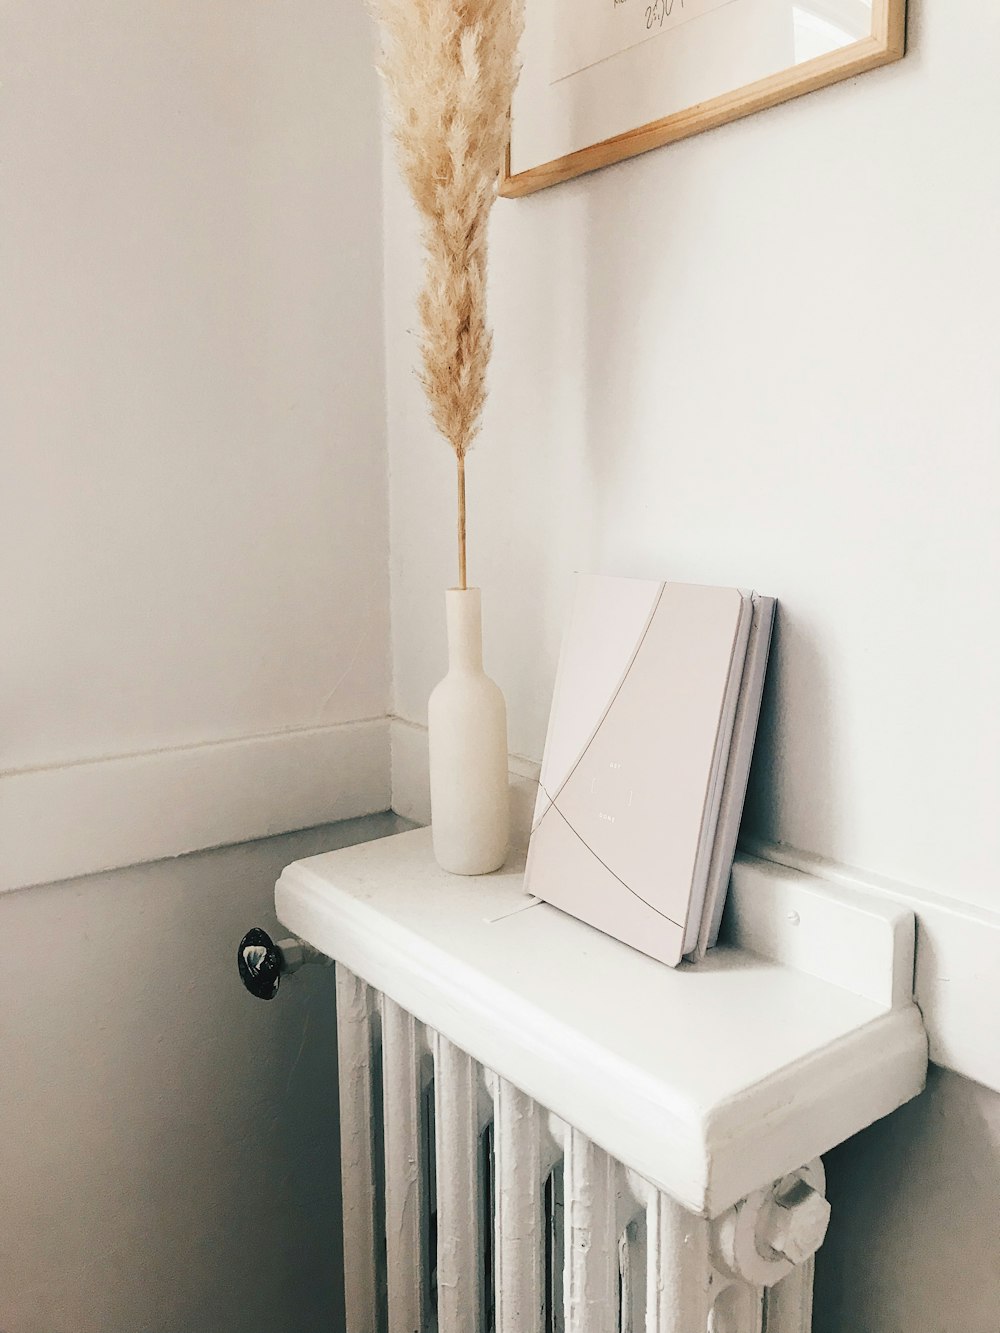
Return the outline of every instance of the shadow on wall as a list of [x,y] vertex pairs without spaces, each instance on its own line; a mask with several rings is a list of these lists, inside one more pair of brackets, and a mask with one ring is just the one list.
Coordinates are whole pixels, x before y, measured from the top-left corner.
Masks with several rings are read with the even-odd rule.
[[1000,1267],[996,1261],[1000,1239],[1000,1096],[976,1084],[932,1068],[927,1093],[826,1156],[832,1215],[829,1236],[817,1259],[814,1333],[996,1333],[1000,1327]]
[[781,828],[809,829],[811,838],[799,840],[809,847],[837,846],[839,813],[835,798],[839,786],[834,770],[834,716],[827,658],[816,644],[808,626],[796,616],[796,608],[778,603],[759,723],[742,824],[743,832],[770,842],[779,842]]

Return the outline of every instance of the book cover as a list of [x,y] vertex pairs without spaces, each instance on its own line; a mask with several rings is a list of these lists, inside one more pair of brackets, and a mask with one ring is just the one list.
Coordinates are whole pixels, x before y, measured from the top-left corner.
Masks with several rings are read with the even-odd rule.
[[752,600],[740,590],[580,574],[561,653],[528,855],[525,890],[664,962],[675,966],[697,943],[750,628]]

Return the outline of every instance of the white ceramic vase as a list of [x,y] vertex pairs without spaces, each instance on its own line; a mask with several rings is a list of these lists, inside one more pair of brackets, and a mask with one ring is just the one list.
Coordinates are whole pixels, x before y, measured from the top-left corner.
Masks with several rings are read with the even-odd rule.
[[480,588],[446,590],[448,672],[429,699],[429,744],[433,847],[436,859],[443,869],[456,874],[479,875],[498,869],[506,859],[509,837],[508,759],[505,700],[499,688],[483,671]]

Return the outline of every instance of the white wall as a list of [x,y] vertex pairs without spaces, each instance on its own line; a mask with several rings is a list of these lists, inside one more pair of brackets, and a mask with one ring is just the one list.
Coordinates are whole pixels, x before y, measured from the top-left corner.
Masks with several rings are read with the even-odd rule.
[[[323,733],[308,762],[329,764],[338,725],[385,715],[388,686],[387,528],[381,319],[380,154],[369,24],[362,6],[295,0],[279,5],[159,0],[13,1],[4,6],[0,161],[0,429],[5,461],[0,520],[0,583],[5,645],[0,667],[0,803],[43,821],[59,800],[97,820],[108,799],[86,800],[107,771],[96,767],[73,777],[73,792],[31,776],[123,756],[141,756],[303,730]],[[215,840],[296,826],[293,811],[269,825],[266,808]],[[116,801],[126,801],[132,775],[128,764],[112,771]],[[214,758],[203,750],[184,769],[199,784]],[[302,823],[361,810],[324,811],[315,800]],[[201,833],[160,851],[205,845]],[[253,770],[259,751],[248,746],[239,762]],[[371,737],[385,767],[384,734]],[[100,860],[57,872],[98,868]]]
[[[1000,119],[1000,15],[986,0],[910,1],[909,51],[902,63],[521,201],[498,201],[492,227],[491,294],[496,351],[483,437],[470,464],[470,577],[483,586],[487,666],[508,695],[511,751],[540,759],[561,628],[574,569],[750,585],[779,596],[781,611],[744,832],[914,887],[955,905],[954,929],[1000,939],[997,577],[1000,572],[1000,405],[996,369],[1000,343],[1000,162],[995,131]],[[996,1218],[1000,1204],[1000,1097],[950,1075],[936,1075],[929,1096],[830,1157],[835,1217],[819,1271],[817,1333],[996,1333]],[[412,370],[419,254],[412,214],[392,166],[386,165],[386,308],[395,708],[404,720],[425,723],[427,695],[445,668],[441,589],[453,582],[452,461],[429,425]],[[922,926],[919,958],[932,1021],[975,1046],[976,1003],[987,1035],[996,1007],[996,972],[943,974],[943,947]],[[420,733],[400,725],[394,738],[394,808],[423,809]],[[948,987],[963,992],[962,1013],[949,1009]],[[997,1069],[984,1034],[977,1054]]]
[[[751,585],[781,598],[780,622],[747,828],[758,835],[992,909],[1000,909],[996,763],[1000,658],[995,609],[1000,550],[998,506],[1000,259],[997,249],[1000,14],[985,0],[958,0],[944,8],[911,0],[910,51],[902,63],[520,201],[498,200],[492,229],[491,294],[496,354],[482,439],[469,463],[471,577],[484,588],[487,665],[508,695],[511,750],[540,758],[561,627],[574,569]],[[440,589],[453,581],[451,458],[430,427],[414,377],[413,298],[419,262],[413,221],[393,167],[387,166],[387,312],[396,711],[419,723],[445,657]]]
[[274,1003],[249,997],[236,975],[236,944],[250,924],[262,925],[280,939],[272,907],[274,879],[289,861],[397,830],[394,816],[376,817],[0,896],[0,1015],[0,1199],[0,1327],[7,1333],[310,1333],[342,1329],[334,970],[310,966],[284,981]]

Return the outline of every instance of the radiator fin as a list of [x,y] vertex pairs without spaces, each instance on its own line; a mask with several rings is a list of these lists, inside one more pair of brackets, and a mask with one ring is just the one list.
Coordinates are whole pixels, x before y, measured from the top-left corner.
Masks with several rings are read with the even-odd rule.
[[810,1333],[813,1262],[804,1263],[767,1291],[750,1284],[718,1249],[714,1228],[625,1167],[578,1129],[540,1107],[534,1100],[338,964],[337,984],[346,1323],[347,1333]]
[[414,1018],[384,996],[382,1000],[382,1058],[384,1073],[384,1144],[388,1333],[419,1333],[428,1326],[430,1311],[426,1255],[429,1208],[426,1196],[426,1177],[422,1158],[424,1141],[422,1072],[423,1034]]
[[347,1326],[351,1333],[383,1333],[380,1327],[375,1229],[376,1170],[373,1136],[376,1120],[372,1086],[373,1060],[372,990],[347,970],[337,966],[337,982],[340,1119],[344,1232],[344,1283]]

